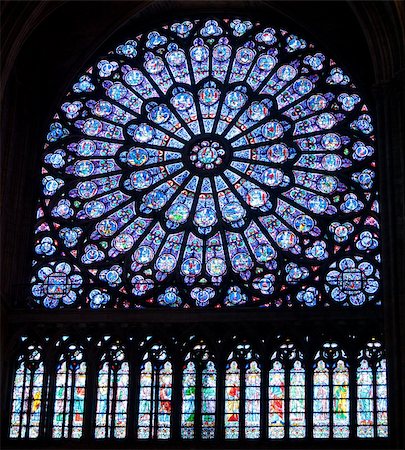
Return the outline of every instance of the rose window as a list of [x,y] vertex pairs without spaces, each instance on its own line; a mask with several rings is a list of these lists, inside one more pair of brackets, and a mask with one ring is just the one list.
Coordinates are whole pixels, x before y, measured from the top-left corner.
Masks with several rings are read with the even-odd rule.
[[227,307],[259,305],[269,307],[331,305],[358,305],[368,301],[378,302],[379,274],[379,238],[378,203],[376,198],[373,125],[367,108],[348,74],[313,45],[291,33],[256,22],[227,19],[169,23],[151,33],[136,34],[99,59],[76,79],[49,127],[43,162],[42,193],[38,210],[31,298],[47,307],[67,306],[116,307]]

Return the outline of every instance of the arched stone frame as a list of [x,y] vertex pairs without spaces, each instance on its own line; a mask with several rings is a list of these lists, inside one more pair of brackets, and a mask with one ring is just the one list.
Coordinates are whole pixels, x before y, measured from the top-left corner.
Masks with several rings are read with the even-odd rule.
[[97,400],[93,427],[94,438],[99,439],[108,438],[112,437],[122,439],[126,437],[127,429],[129,382],[131,375],[129,371],[129,363],[126,348],[118,342],[110,342],[111,338],[107,336],[96,345],[103,348],[103,354],[99,362],[97,377]]
[[[404,196],[403,167],[400,157],[400,151],[403,137],[399,132],[404,114],[403,96],[397,94],[403,92],[403,75],[401,55],[401,37],[403,21],[401,14],[401,5],[393,3],[382,6],[351,5],[358,17],[363,30],[354,32],[354,28],[358,27],[357,19],[352,19],[352,27],[345,28],[345,33],[348,29],[353,33],[365,34],[369,43],[367,53],[372,55],[373,63],[368,62],[368,67],[375,68],[376,74],[374,80],[371,75],[372,68],[369,75],[364,78],[369,80],[365,84],[369,88],[373,81],[377,83],[377,92],[376,113],[379,120],[379,135],[380,151],[390,156],[379,159],[383,215],[384,219],[383,233],[384,253],[383,257],[385,276],[385,321],[386,339],[388,343],[388,360],[392,362],[392,384],[399,391],[392,395],[393,400],[392,409],[397,413],[392,415],[394,419],[393,432],[398,444],[400,440],[400,422],[403,418],[403,413],[400,413],[401,397],[400,383],[401,377],[399,320],[404,316],[399,301],[404,291],[404,283],[400,275],[403,268],[403,261],[398,250],[400,242],[403,246],[403,226],[401,229],[401,207]],[[36,164],[21,157],[31,155],[35,157],[33,141],[39,142],[43,134],[46,121],[45,116],[39,117],[36,123],[30,120],[35,114],[24,116],[27,112],[23,111],[24,105],[28,98],[32,103],[34,98],[19,88],[20,95],[16,90],[13,99],[13,104],[7,101],[12,97],[6,97],[5,107],[7,123],[16,124],[20,118],[20,125],[7,126],[7,130],[13,131],[19,130],[16,136],[5,133],[6,145],[6,154],[13,155],[7,161],[14,166],[14,170],[8,164],[6,177],[1,177],[8,183],[3,191],[12,203],[4,202],[7,212],[7,218],[16,217],[17,221],[9,220],[3,237],[7,240],[6,257],[11,263],[7,268],[6,282],[10,283],[5,290],[6,305],[14,306],[21,306],[20,300],[24,301],[24,290],[20,288],[27,280],[26,274],[29,264],[30,232],[24,232],[24,222],[26,231],[32,225],[32,220],[28,219],[24,209],[33,211],[35,202],[33,194],[29,194],[29,187],[32,180],[36,178],[35,171],[30,169],[33,165],[39,166],[39,158],[37,153]],[[261,3],[260,7],[262,11],[280,15],[287,15],[299,17],[295,8],[295,12],[287,6],[283,8],[275,4]],[[56,18],[44,5],[35,8],[27,14],[31,21],[33,28],[40,19],[50,14],[49,18]],[[10,177],[19,172],[15,164],[24,164],[27,176],[22,178],[23,185],[12,183]],[[15,89],[19,84],[15,84],[24,72],[24,62],[30,59],[26,52],[25,57],[19,56],[20,68],[12,73],[21,75],[11,79]],[[3,317],[9,317],[16,323],[18,314],[8,313],[9,306],[5,306]],[[317,14],[326,19],[330,11],[323,11],[321,6],[316,6]],[[167,5],[162,6],[150,5],[150,9],[159,11],[174,8]],[[19,315],[18,321],[24,321],[29,322],[36,314],[29,313],[26,317]],[[10,325],[4,331],[8,337],[10,332],[18,333],[16,325]],[[115,29],[116,25],[122,21],[115,15],[111,15],[110,21],[115,19],[115,23],[110,25],[110,30]],[[352,50],[353,60],[364,58],[363,52]],[[307,12],[300,15],[310,24],[312,7]],[[38,37],[31,36],[27,43],[35,47]],[[26,136],[21,131],[21,124],[24,120],[29,126],[25,128]],[[347,46],[354,44],[357,40],[347,37]],[[48,103],[44,100],[44,108],[51,108],[52,100]],[[17,232],[11,231],[10,224],[18,224],[16,228]],[[356,64],[349,70],[353,75],[356,71]],[[115,13],[124,15],[129,11],[120,10]],[[22,39],[20,33],[14,42],[19,43]],[[100,31],[102,19],[95,28],[99,27],[99,32],[104,32],[105,28]],[[38,315],[37,322],[43,322],[45,318]],[[69,320],[76,321],[79,317],[72,315]],[[54,93],[49,92],[49,99],[55,99]],[[22,256],[19,258],[11,258],[11,253]],[[13,86],[8,84],[8,93],[12,92]],[[45,320],[60,321],[60,317]],[[345,5],[350,17],[352,17],[349,7]],[[105,316],[101,315],[97,320],[105,320]],[[19,153],[20,159],[16,158],[16,148]],[[386,238],[392,235],[398,240]],[[145,5],[134,7],[141,10]],[[55,69],[48,67],[49,74]],[[54,57],[48,61],[52,66]],[[367,49],[366,45],[357,47]],[[144,13],[153,16],[153,12]],[[104,15],[104,24],[108,21]],[[32,29],[28,24],[25,29]],[[37,124],[42,121],[42,128]],[[70,9],[72,16],[76,13]],[[247,6],[239,6],[243,10]],[[193,11],[198,6],[192,6]],[[334,21],[340,14],[336,14]],[[376,34],[375,29],[381,31]],[[334,42],[337,47],[340,43]],[[10,63],[14,60],[11,56]],[[133,9],[133,5],[128,8]],[[336,51],[330,53],[337,54]],[[32,129],[27,128],[31,125]]]
[[218,382],[218,372],[215,359],[210,350],[204,342],[191,338],[183,344],[183,351],[184,355],[182,371],[181,426],[180,432],[182,439],[192,439],[195,437],[205,439],[215,439],[216,419],[218,412],[218,394],[217,390]]

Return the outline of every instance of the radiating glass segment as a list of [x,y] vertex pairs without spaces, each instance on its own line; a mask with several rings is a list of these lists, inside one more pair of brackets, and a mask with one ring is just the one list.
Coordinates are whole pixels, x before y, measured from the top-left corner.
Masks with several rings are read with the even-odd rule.
[[138,430],[137,434],[138,438],[143,439],[155,438],[158,439],[169,439],[171,432],[172,385],[172,364],[167,360],[162,367],[155,368],[149,360],[143,366],[141,370],[138,423]]
[[269,396],[268,435],[270,439],[282,439],[285,435],[285,371],[280,361],[274,361],[270,370],[268,382],[269,382],[268,395]]
[[313,434],[314,438],[329,438],[330,434],[330,394],[329,371],[324,361],[319,359],[315,367],[313,377]]
[[[271,308],[288,303],[291,307],[356,306],[380,302],[379,207],[375,182],[375,138],[373,120],[355,85],[342,68],[308,41],[286,31],[263,23],[230,17],[167,22],[143,35],[135,32],[128,40],[102,55],[75,80],[50,123],[44,149],[40,197],[37,218],[31,286],[32,300],[48,309],[75,305],[82,308],[189,307],[260,305]],[[87,290],[89,276],[97,284]]]
[[[114,438],[121,439],[126,437],[127,426],[129,379],[129,367],[128,362],[124,360],[125,356],[122,350],[116,347],[111,350],[111,357],[107,361],[103,362],[98,374],[98,382],[95,433],[95,438]],[[107,359],[104,356],[103,360]]]
[[245,373],[245,438],[250,439],[256,439],[260,437],[260,416],[261,408],[260,410],[261,398],[261,371],[256,361],[252,361],[249,365]]
[[74,347],[72,350],[73,354],[68,354],[65,360],[63,355],[57,367],[56,378],[54,410],[52,433],[52,438],[71,438],[76,439],[82,437],[83,429],[83,421],[86,381],[86,362],[82,361],[83,357],[81,350]]
[[349,437],[349,424],[350,420],[349,413],[349,370],[344,360],[338,360],[334,369],[332,378],[333,382],[333,438],[345,438]]
[[9,438],[37,438],[39,435],[39,430],[43,398],[44,380],[44,367],[40,347],[29,346],[27,355],[21,355],[18,360],[18,365],[15,374],[12,393],[11,421],[9,433]]
[[235,439],[239,438],[240,428],[240,391],[241,385],[240,370],[237,361],[233,361],[228,364],[226,371],[225,380],[225,439]]
[[302,365],[302,362],[297,360],[294,363],[290,371],[289,398],[289,438],[301,438],[305,437],[306,431],[306,422],[305,399],[305,370]]
[[182,406],[181,429],[181,436],[185,439],[192,439],[195,435],[195,412],[196,404],[195,406],[196,384],[196,372],[195,363],[190,361],[184,369],[183,371],[182,390]]

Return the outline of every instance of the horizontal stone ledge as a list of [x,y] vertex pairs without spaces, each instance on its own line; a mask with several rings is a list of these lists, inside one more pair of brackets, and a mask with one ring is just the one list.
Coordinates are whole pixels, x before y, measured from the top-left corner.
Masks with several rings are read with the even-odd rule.
[[61,310],[57,311],[37,310],[14,310],[7,313],[7,322],[16,324],[23,323],[113,323],[121,324],[129,323],[159,323],[163,322],[168,324],[182,322],[190,323],[207,322],[304,322],[328,322],[372,320],[383,323],[383,310],[369,309],[358,310],[352,309],[343,310],[335,308],[321,311],[307,310],[274,310],[243,308],[232,310],[116,310]]

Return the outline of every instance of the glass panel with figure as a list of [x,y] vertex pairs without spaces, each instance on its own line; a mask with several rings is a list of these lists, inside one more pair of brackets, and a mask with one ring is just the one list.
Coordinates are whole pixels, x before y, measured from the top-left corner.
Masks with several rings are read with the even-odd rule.
[[121,439],[126,437],[127,408],[128,404],[129,374],[129,366],[126,360],[124,351],[120,346],[113,344],[107,353],[104,354],[101,359],[101,365],[98,376],[97,404],[96,409],[96,423],[94,432],[96,438],[109,438],[113,437]]
[[388,409],[387,386],[387,371],[385,353],[381,343],[373,338],[360,353],[358,357],[357,376],[357,436],[361,438],[388,437]]
[[269,386],[268,390],[269,400],[269,420],[268,427],[269,438],[274,439],[282,439],[285,434],[285,371],[280,361],[274,361],[272,367],[269,372]]
[[225,439],[236,439],[240,438],[251,439],[257,439],[260,435],[261,370],[258,363],[258,355],[254,352],[249,344],[243,343],[236,346],[234,350],[229,354],[225,378]]
[[289,400],[289,434],[290,438],[304,438],[306,433],[305,410],[305,370],[300,360],[295,360],[290,371]]
[[153,344],[143,357],[144,362],[141,367],[140,379],[139,398],[138,424],[137,435],[139,439],[169,439],[171,435],[172,390],[172,365],[168,358],[165,348],[161,345]]
[[357,436],[363,438],[374,437],[374,392],[373,394],[374,377],[372,367],[367,359],[362,359],[357,370]]
[[61,355],[57,368],[56,377],[54,411],[52,433],[52,438],[70,438],[77,439],[82,437],[83,431],[83,420],[86,383],[86,363],[84,359],[82,347],[70,343],[65,353]]
[[329,372],[324,360],[317,361],[314,371],[313,380],[313,434],[314,438],[328,438],[330,431],[330,406],[329,397],[330,393]]
[[213,439],[215,435],[216,391],[217,374],[215,363],[210,359],[211,355],[206,345],[201,341],[194,345],[191,351],[185,356],[185,364],[183,368],[182,391],[181,435],[183,439],[201,438],[202,439]]
[[245,375],[245,437],[248,439],[256,439],[260,437],[260,407],[261,391],[260,393],[261,385],[261,372],[256,361],[252,361],[247,367]]
[[349,371],[345,361],[341,360],[338,360],[334,369],[332,378],[333,382],[333,437],[338,438],[345,438],[349,437],[349,423],[350,419],[349,414]]
[[42,347],[34,345],[29,345],[24,353],[19,356],[17,363],[17,367],[14,378],[12,394],[11,420],[9,432],[9,437],[13,439],[18,438],[35,438],[39,437],[40,429],[40,423],[43,399],[44,381],[44,365],[42,359]]
[[237,439],[239,436],[239,431],[240,397],[240,370],[236,361],[232,361],[227,366],[225,378],[225,439]]
[[201,435],[202,439],[213,439],[215,436],[215,428],[216,420],[215,422],[216,404],[216,393],[217,373],[215,365],[213,361],[208,361],[202,372],[201,409],[201,424],[202,428]]
[[183,370],[182,391],[182,406],[181,429],[182,438],[186,439],[190,439],[194,438],[195,412],[196,377],[196,372],[195,363],[190,361]]
[[388,437],[388,401],[387,384],[386,361],[384,358],[377,362],[376,369],[376,395],[377,399],[376,403],[377,415],[377,437]]

